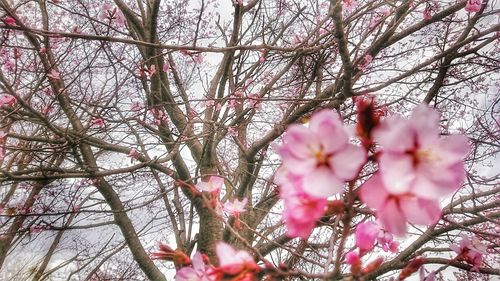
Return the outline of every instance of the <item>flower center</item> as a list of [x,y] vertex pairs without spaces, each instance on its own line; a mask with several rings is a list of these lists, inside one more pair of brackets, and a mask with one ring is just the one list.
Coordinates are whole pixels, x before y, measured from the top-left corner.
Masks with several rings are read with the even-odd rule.
[[314,156],[317,162],[318,167],[319,166],[328,165],[328,160],[330,156],[329,155],[324,153],[322,150],[317,150],[319,151],[314,152]]

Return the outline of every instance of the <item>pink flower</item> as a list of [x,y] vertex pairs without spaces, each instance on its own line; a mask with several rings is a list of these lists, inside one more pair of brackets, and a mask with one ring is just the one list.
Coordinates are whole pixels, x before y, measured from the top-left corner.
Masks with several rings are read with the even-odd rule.
[[231,275],[237,275],[242,274],[243,276],[246,272],[250,273],[259,271],[259,267],[255,262],[253,258],[247,251],[241,250],[237,250],[228,244],[221,241],[216,244],[216,253],[219,261],[219,265],[218,269],[224,274]]
[[104,20],[106,20],[115,21],[118,26],[124,26],[126,21],[125,17],[124,16],[120,10],[116,7],[112,7],[112,5],[108,3],[104,3],[101,7],[101,10],[99,14],[99,19]]
[[283,140],[283,144],[277,148],[277,152],[281,157],[283,165],[290,173],[303,178],[303,192],[315,197],[326,198],[334,194],[342,193],[344,182],[355,178],[366,160],[366,152],[361,148],[353,145],[349,143],[349,138],[343,126],[339,116],[330,110],[323,110],[313,115],[309,124],[309,128],[297,124],[289,126]]
[[258,93],[252,93],[248,95],[248,100],[247,98],[250,107],[257,110],[261,108],[261,104],[262,100],[259,95]]
[[167,116],[162,109],[152,108],[150,111],[152,114],[154,118],[154,122],[156,125],[160,125],[163,123],[161,122],[166,122],[168,121],[168,117]]
[[345,9],[350,12],[357,7],[358,4],[356,0],[343,0],[343,2],[342,4]]
[[430,20],[432,18],[431,14],[431,10],[426,8],[423,12],[423,18],[426,20]]
[[228,134],[233,137],[237,137],[238,136],[238,132],[236,128],[234,127],[228,127],[227,130]]
[[220,177],[216,176],[211,176],[208,182],[204,182],[202,181],[195,185],[197,186],[198,190],[208,192],[219,192],[224,182],[224,179]]
[[9,16],[8,16],[4,18],[3,21],[6,25],[14,27],[17,26],[16,21],[13,17]]
[[7,94],[1,94],[0,97],[0,107],[5,106],[13,106],[16,102],[16,98],[14,96]]
[[245,207],[248,201],[248,199],[247,198],[243,198],[240,202],[238,199],[234,199],[234,201],[232,202],[225,202],[223,208],[229,215],[233,216],[237,216],[241,213],[245,211]]
[[483,261],[483,256],[487,254],[487,247],[483,244],[475,237],[471,239],[465,236],[462,236],[462,240],[460,241],[459,245],[454,244],[450,245],[450,249],[456,252],[458,256],[455,258],[459,261],[464,261],[472,265],[472,271],[478,271]]
[[105,126],[105,122],[103,118],[99,117],[100,118],[92,117],[90,121],[90,125],[92,126],[99,127],[101,128]]
[[195,63],[196,64],[202,64],[203,62],[203,55],[200,53],[196,53],[198,54],[194,54],[191,56],[193,60]]
[[313,197],[306,194],[303,194],[299,196],[292,196],[285,200],[285,207],[283,213],[283,218],[287,226],[287,235],[290,237],[299,237],[305,239],[309,237],[315,227],[317,222],[324,214],[327,203],[327,199]]
[[391,194],[386,190],[390,190],[384,184],[381,178],[380,174],[375,174],[367,181],[362,186],[360,192],[360,196],[362,200],[367,206],[376,210],[376,214],[383,228],[389,232],[398,236],[404,236],[407,230],[406,221],[416,224],[423,225],[429,225],[438,221],[441,215],[441,209],[437,200],[429,200],[418,197],[411,193],[397,194]]
[[203,257],[201,253],[197,252],[194,256],[192,260],[192,267],[183,267],[179,270],[177,272],[175,276],[175,281],[210,281],[214,279],[208,275],[206,266],[203,260]]
[[434,200],[450,193],[458,189],[465,176],[464,164],[463,159],[469,152],[468,139],[462,135],[452,135],[445,137],[440,137],[439,124],[439,115],[435,110],[421,104],[414,110],[410,119],[406,120],[399,117],[392,117],[385,120],[373,133],[374,139],[381,145],[381,154],[378,160],[381,178],[388,193],[402,196],[409,193],[419,197]]
[[149,69],[146,67],[146,75],[149,77],[151,77],[155,75],[156,73],[156,67],[154,64],[150,66]]
[[360,257],[359,256],[356,252],[352,251],[351,251],[347,253],[345,257],[346,263],[350,265],[355,265],[360,263],[361,261]]
[[430,273],[428,274],[430,275],[425,276],[425,270],[424,266],[421,266],[419,270],[419,275],[420,281],[434,281],[436,273],[434,271]]
[[305,239],[309,237],[316,225],[317,220],[321,218],[325,212],[328,203],[325,198],[318,198],[305,193],[302,188],[303,178],[290,173],[282,166],[275,175],[275,181],[280,187],[280,198],[284,200],[284,204],[283,219],[287,227],[287,235],[291,237],[299,237]]
[[133,159],[137,159],[138,155],[139,155],[137,150],[134,148],[133,148],[129,151],[128,156],[129,157]]
[[358,69],[362,71],[366,71],[368,67],[371,63],[373,60],[373,56],[369,55],[371,54],[366,54],[368,55],[365,55],[362,62],[358,65]]
[[394,239],[392,234],[388,232],[381,230],[377,238],[378,243],[382,248],[385,252],[390,251],[395,254],[398,250],[399,244],[398,242],[393,240]]
[[54,80],[60,80],[61,78],[60,73],[54,68],[49,71],[46,76],[51,79]]
[[376,239],[379,233],[379,228],[375,223],[371,222],[365,222],[358,224],[356,228],[355,233],[356,246],[360,249],[360,253],[362,254],[367,251],[371,250],[375,246]]
[[468,0],[465,7],[465,10],[470,13],[475,12],[479,12],[481,9],[482,4],[482,0]]

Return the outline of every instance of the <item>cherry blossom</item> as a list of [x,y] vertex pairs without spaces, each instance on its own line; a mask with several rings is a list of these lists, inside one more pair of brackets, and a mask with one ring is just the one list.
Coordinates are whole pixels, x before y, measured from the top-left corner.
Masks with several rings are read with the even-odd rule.
[[290,173],[282,166],[275,175],[275,181],[280,187],[280,197],[284,202],[283,219],[287,227],[287,235],[291,237],[299,237],[305,239],[307,239],[316,225],[317,220],[321,218],[325,212],[328,203],[325,198],[318,198],[305,193],[302,188],[303,178]]
[[0,107],[5,106],[13,106],[16,102],[16,98],[14,96],[7,94],[1,94],[0,97]]
[[375,223],[371,222],[364,222],[357,225],[355,232],[355,236],[356,246],[360,249],[360,253],[362,254],[367,251],[371,250],[374,246],[379,233],[379,228]]
[[458,245],[454,244],[450,245],[450,249],[457,253],[457,261],[464,261],[472,265],[473,265],[472,270],[475,271],[479,271],[479,267],[480,267],[483,261],[483,257],[487,254],[487,247],[480,242],[478,238],[474,237],[472,239],[462,235],[462,239]]
[[350,12],[354,10],[357,7],[358,3],[356,0],[343,0],[342,4],[345,9]]
[[378,159],[382,180],[389,193],[400,195],[411,193],[423,198],[433,200],[445,196],[458,189],[465,176],[464,164],[463,159],[468,153],[470,148],[466,137],[462,135],[450,135],[446,137],[440,137],[439,124],[439,115],[435,110],[421,104],[414,111],[409,121],[397,116],[386,119],[373,133],[374,139],[381,147],[381,154]]
[[247,99],[249,103],[249,107],[255,109],[255,110],[259,110],[261,107],[262,100],[260,97],[258,93],[252,93],[248,95],[248,99]]
[[348,252],[345,257],[347,265],[348,264],[353,265],[361,262],[361,260],[359,256],[356,252],[352,251],[350,252]]
[[430,9],[426,8],[423,12],[423,18],[426,20],[430,20],[432,18],[431,11]]
[[9,16],[8,16],[4,18],[3,21],[6,25],[14,27],[17,26],[16,21],[13,17]]
[[369,54],[368,54],[364,56],[362,60],[358,66],[358,69],[362,71],[366,71],[368,67],[372,62],[374,57]]
[[112,7],[112,5],[108,3],[105,3],[101,6],[101,10],[99,14],[99,19],[104,20],[110,20],[115,22],[119,26],[125,26],[126,20],[124,16],[120,10],[116,7]]
[[285,202],[285,207],[283,213],[283,218],[287,226],[287,235],[291,237],[299,237],[305,239],[309,237],[317,222],[324,214],[327,203],[325,199],[313,197],[303,193],[301,196],[290,196]]
[[[255,262],[253,258],[247,251],[241,250],[237,250],[228,244],[221,241],[216,244],[216,253],[219,261],[219,265],[218,270],[225,275],[236,276],[240,277],[247,276],[251,276],[259,271],[259,267]],[[230,280],[245,280],[236,278]]]
[[360,192],[360,197],[367,206],[376,210],[376,214],[383,228],[389,232],[398,236],[405,236],[407,228],[407,221],[415,224],[424,225],[429,225],[438,221],[441,215],[441,209],[437,200],[430,200],[418,197],[411,193],[397,194],[390,194],[382,180],[380,174],[375,174],[367,181],[362,186]]
[[92,117],[90,121],[90,125],[93,126],[98,127],[100,128],[105,127],[105,122],[103,118],[99,117]]
[[424,275],[426,274],[424,266],[421,266],[419,270],[419,277],[420,281],[434,281],[436,273],[434,271],[430,273],[426,276]]
[[202,181],[196,184],[196,186],[198,189],[198,190],[206,192],[219,192],[222,187],[223,183],[224,183],[224,179],[220,177],[216,176],[212,176],[208,179],[210,180],[207,182]]
[[233,137],[237,137],[238,136],[238,132],[236,128],[234,127],[228,127],[227,130],[228,134]]
[[225,202],[223,206],[223,210],[232,216],[238,216],[240,213],[245,212],[245,207],[248,201],[248,199],[247,198],[243,198],[241,201],[235,198],[233,202]]
[[201,253],[197,252],[194,256],[192,260],[192,267],[183,267],[179,270],[177,272],[175,276],[175,281],[208,281],[215,280],[207,272],[208,269],[205,264],[203,259],[203,255]]
[[394,238],[392,234],[383,230],[380,230],[377,239],[378,245],[386,252],[390,251],[391,252],[396,253],[398,250],[399,244],[398,242],[394,240]]
[[48,72],[46,76],[51,79],[54,80],[60,80],[61,78],[60,74],[57,70],[53,68],[54,69],[52,69]]
[[470,13],[477,12],[479,12],[481,9],[482,4],[482,0],[468,0],[465,7],[465,10]]
[[134,148],[133,148],[129,151],[128,156],[129,157],[133,159],[137,159],[137,158],[139,155],[138,151]]
[[277,152],[281,157],[283,165],[289,172],[303,178],[303,191],[309,195],[322,198],[326,198],[334,194],[342,193],[344,182],[352,179],[356,177],[360,169],[366,160],[366,153],[362,148],[353,145],[349,143],[349,138],[338,115],[332,111],[328,110],[323,110],[313,115],[309,124],[309,128],[296,124],[289,126],[283,139],[283,144],[277,148]]

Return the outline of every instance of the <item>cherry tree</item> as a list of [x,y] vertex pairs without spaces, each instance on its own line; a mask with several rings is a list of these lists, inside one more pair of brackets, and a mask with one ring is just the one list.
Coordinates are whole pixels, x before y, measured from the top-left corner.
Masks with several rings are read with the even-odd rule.
[[498,197],[499,75],[498,1],[380,0],[136,0],[0,0],[1,37],[0,96],[0,276],[13,280],[401,280],[414,276],[423,280],[482,280],[499,274]]

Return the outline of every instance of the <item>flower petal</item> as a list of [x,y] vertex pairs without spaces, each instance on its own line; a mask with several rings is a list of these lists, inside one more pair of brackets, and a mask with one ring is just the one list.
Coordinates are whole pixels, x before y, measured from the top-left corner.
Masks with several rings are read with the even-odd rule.
[[340,181],[329,168],[323,166],[315,169],[311,172],[304,176],[303,187],[305,192],[310,195],[321,198],[326,198],[335,194],[342,193],[343,189],[343,182]]
[[356,177],[359,171],[362,166],[366,161],[367,156],[365,150],[360,147],[348,144],[344,149],[334,154],[330,159],[329,164],[333,169],[335,174],[339,179],[346,180],[351,180]]
[[439,220],[441,216],[441,209],[438,201],[421,199],[415,198],[409,199],[401,199],[400,204],[402,210],[404,214],[408,221],[415,224],[424,225],[429,225],[433,224]]
[[392,194],[400,194],[405,193],[409,191],[412,183],[415,178],[415,170],[413,167],[413,160],[411,156],[406,154],[388,153],[382,153],[379,159],[380,171],[384,184],[388,192]]
[[388,200],[385,204],[381,209],[377,210],[377,216],[385,230],[397,236],[405,236],[407,229],[406,223],[406,219],[404,215],[398,205],[396,200]]
[[416,133],[418,144],[422,146],[433,143],[438,140],[439,136],[439,128],[440,116],[438,112],[434,109],[429,107],[425,104],[421,104],[415,108],[409,121]]
[[378,127],[374,129],[373,134],[374,140],[382,146],[384,151],[403,152],[414,148],[414,141],[415,133],[412,128],[408,121],[401,118],[397,116],[392,117],[388,118],[383,122]]
[[322,110],[321,112],[315,113],[311,119],[309,128],[310,127],[311,131],[315,133],[315,136],[319,141],[321,145],[323,152],[328,154],[343,149],[348,143],[348,136],[337,113],[330,110]]
[[389,195],[385,189],[384,185],[379,174],[375,174],[363,184],[359,192],[359,197],[360,195],[362,201],[369,207],[374,209],[378,209],[382,208],[386,201]]

